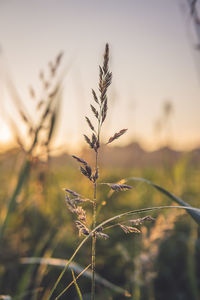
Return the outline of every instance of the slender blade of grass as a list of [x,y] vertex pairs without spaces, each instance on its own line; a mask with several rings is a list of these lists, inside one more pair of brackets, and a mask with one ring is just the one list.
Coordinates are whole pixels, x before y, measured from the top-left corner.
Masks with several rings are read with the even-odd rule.
[[[163,194],[180,205],[183,206],[188,207],[192,207],[191,205],[184,201],[180,198],[176,196],[164,188],[154,183],[149,180],[143,178],[131,177],[133,178],[129,178],[126,180],[131,180],[138,181],[146,183],[150,185]],[[186,210],[196,222],[200,225],[200,212],[199,212],[195,210]]]
[[91,265],[90,263],[80,274],[79,272],[79,275],[75,278],[73,270],[71,268],[71,271],[73,275],[73,280],[59,295],[54,299],[57,300],[69,289],[69,287],[74,283],[76,288],[78,292],[78,295],[81,296],[81,300],[82,298],[82,296],[80,290],[76,281],[80,276],[84,274],[85,270],[86,272],[87,270]]
[[69,266],[71,262],[72,262],[79,250],[88,239],[89,239],[90,235],[89,235],[85,237],[78,246],[69,260],[67,261],[63,270],[60,274],[58,278],[50,292],[50,294],[48,296],[47,300],[50,300],[54,292],[63,276],[65,272]]
[[[54,266],[57,267],[64,268],[67,262],[66,260],[62,259],[54,258],[34,257],[25,257],[21,259],[21,263],[24,264],[46,264],[50,266]],[[112,283],[98,274],[96,273],[95,277],[95,281],[100,284],[110,289],[117,294],[121,294],[123,295],[128,294],[128,291]],[[79,273],[83,272],[84,269],[78,264],[74,262],[71,262],[70,264],[70,268],[75,271],[73,272]],[[92,274],[91,270],[85,270],[84,274],[82,275],[90,279],[92,278]]]
[[76,289],[78,295],[80,300],[83,300],[83,298],[79,287],[76,280],[73,270],[72,271],[71,270],[74,282]]

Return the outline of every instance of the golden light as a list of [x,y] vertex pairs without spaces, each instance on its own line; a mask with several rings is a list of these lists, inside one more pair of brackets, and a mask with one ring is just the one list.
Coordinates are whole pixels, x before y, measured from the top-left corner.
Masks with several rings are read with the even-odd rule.
[[0,143],[9,143],[12,139],[12,135],[11,131],[7,125],[3,122],[0,122]]

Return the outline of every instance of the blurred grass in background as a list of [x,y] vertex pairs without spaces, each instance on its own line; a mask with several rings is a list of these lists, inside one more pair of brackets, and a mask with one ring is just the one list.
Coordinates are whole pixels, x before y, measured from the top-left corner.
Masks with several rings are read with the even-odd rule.
[[[15,209],[10,217],[0,244],[0,288],[1,294],[11,295],[15,299],[44,299],[59,274],[59,267],[34,264],[22,264],[21,258],[26,257],[62,258],[66,259],[70,257],[79,242],[77,231],[72,221],[72,217],[65,206],[64,193],[62,188],[69,188],[90,197],[90,187],[87,181],[80,175],[76,165],[68,156],[62,162],[50,157],[47,163],[35,159],[31,163],[30,171],[21,191],[17,196]],[[195,222],[183,211],[170,210],[152,214],[156,219],[155,224],[148,224],[141,228],[142,235],[126,235],[118,229],[114,229],[109,232],[110,239],[105,241],[97,240],[97,271],[101,276],[131,292],[134,300],[163,299],[199,299],[200,289],[200,258],[199,254],[200,246],[199,229]],[[103,168],[101,178],[105,182],[115,182],[122,178],[133,177],[144,177],[168,189],[195,207],[199,206],[198,196],[200,175],[199,168],[199,163],[191,164],[189,155],[185,154],[170,168],[165,165],[155,167],[131,168]],[[132,209],[172,204],[167,198],[143,183],[134,183],[134,190],[122,193],[118,193],[113,197],[107,198],[108,190],[104,186],[99,187],[99,199],[108,200],[102,207],[102,212],[99,216],[99,222],[113,215]],[[20,167],[23,163],[23,153],[18,150],[14,150],[9,153],[2,154],[0,160],[0,179],[1,219],[3,219],[6,209],[6,200],[10,197],[18,179]],[[97,283],[97,300],[104,296],[107,299],[126,299]],[[89,244],[86,244],[76,258],[76,263],[84,267],[90,263]],[[90,281],[82,275],[78,283],[83,295],[90,292]],[[77,299],[75,287],[71,287],[62,299]],[[59,289],[64,289],[71,280],[71,272],[67,272]]]

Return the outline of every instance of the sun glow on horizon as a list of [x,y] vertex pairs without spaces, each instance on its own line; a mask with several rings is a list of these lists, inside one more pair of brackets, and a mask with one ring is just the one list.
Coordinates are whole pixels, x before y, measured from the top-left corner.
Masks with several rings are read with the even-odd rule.
[[12,139],[13,141],[13,136],[10,129],[9,128],[6,124],[7,123],[1,122],[0,123],[0,143],[3,144],[7,144],[11,143]]

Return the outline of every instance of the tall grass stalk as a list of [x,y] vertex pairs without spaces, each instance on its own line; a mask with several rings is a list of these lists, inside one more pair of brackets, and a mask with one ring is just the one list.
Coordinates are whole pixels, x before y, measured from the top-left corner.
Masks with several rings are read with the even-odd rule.
[[[91,264],[92,268],[92,285],[91,290],[92,298],[90,299],[94,300],[95,296],[95,270],[96,252],[96,238],[95,234],[93,234],[92,239],[92,260]],[[97,201],[97,183],[95,180],[94,187],[94,192],[93,209],[93,230],[96,226],[96,219]],[[96,152],[96,162],[95,167],[97,171],[98,163],[98,149]],[[99,139],[99,136],[98,137]]]
[[[108,68],[109,56],[109,47],[107,43],[106,45],[104,55],[103,67],[99,67],[99,98],[94,90],[92,89],[93,99],[97,108],[92,104],[90,106],[95,118],[97,122],[97,126],[94,126],[88,117],[86,117],[86,120],[90,129],[92,132],[92,137],[90,138],[86,135],[84,135],[86,141],[93,150],[95,154],[95,160],[94,173],[92,173],[92,169],[87,162],[76,157],[73,157],[83,164],[80,168],[81,172],[92,182],[93,186],[92,214],[93,216],[92,229],[96,228],[97,206],[98,201],[97,196],[97,184],[99,175],[98,174],[98,162],[100,143],[100,138],[102,126],[106,118],[107,112],[107,89],[111,83],[112,75]],[[96,251],[96,234],[95,231],[92,235],[92,244],[91,257],[92,275],[91,296],[91,300],[95,300],[95,273]],[[86,222],[85,212],[82,210],[78,215],[78,219],[82,221]],[[80,229],[81,224],[77,223]]]

